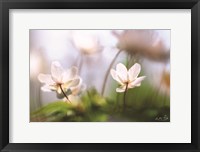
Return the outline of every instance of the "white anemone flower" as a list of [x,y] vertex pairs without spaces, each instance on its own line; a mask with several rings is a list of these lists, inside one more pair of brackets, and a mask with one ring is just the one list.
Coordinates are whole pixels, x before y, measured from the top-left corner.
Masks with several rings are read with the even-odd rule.
[[98,39],[97,35],[90,33],[87,31],[75,31],[77,32],[73,32],[72,39],[73,37],[73,43],[78,50],[83,54],[88,55],[100,52],[102,51],[102,47],[99,41],[99,37]]
[[114,80],[116,80],[120,85],[120,87],[118,88],[116,88],[116,92],[124,92],[129,89],[133,88],[138,87],[142,84],[141,83],[145,78],[145,76],[138,77],[139,74],[141,70],[141,65],[137,63],[135,63],[128,71],[127,68],[121,63],[119,63],[118,65],[117,63],[116,70],[112,69],[111,70],[110,72]]
[[125,30],[120,33],[118,33],[115,31],[113,31],[114,37],[115,35],[118,40],[118,42],[117,47],[121,50],[126,51],[129,55],[134,57],[136,55],[140,57],[144,57],[155,61],[168,61],[168,60],[170,56],[170,49],[165,45],[166,41],[160,36],[156,30],[150,30],[146,29],[144,30]]
[[[86,89],[86,85],[81,82],[80,83],[78,86],[74,87],[71,88],[71,92],[72,92],[68,97],[70,101],[73,101],[73,105],[77,105],[80,101],[81,103],[81,99],[79,95],[83,93]],[[65,98],[62,100],[66,101],[68,99]]]
[[59,98],[67,98],[68,100],[68,95],[73,94],[73,88],[78,87],[80,84],[82,80],[78,75],[77,76],[78,71],[76,67],[73,67],[65,71],[58,61],[53,61],[51,67],[51,74],[39,74],[38,77],[39,81],[44,84],[41,88],[44,92],[56,91],[58,99]]
[[76,87],[71,87],[71,91],[72,91],[71,95],[75,96],[79,95],[86,89],[86,85],[81,82],[83,81],[80,81],[79,85],[75,86]]

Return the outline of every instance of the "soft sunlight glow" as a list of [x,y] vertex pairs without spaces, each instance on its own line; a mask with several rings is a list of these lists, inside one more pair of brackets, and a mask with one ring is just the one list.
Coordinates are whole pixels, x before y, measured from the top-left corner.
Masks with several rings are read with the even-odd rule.
[[41,67],[41,60],[40,56],[35,53],[32,52],[30,55],[30,75],[31,77],[35,77],[40,71]]

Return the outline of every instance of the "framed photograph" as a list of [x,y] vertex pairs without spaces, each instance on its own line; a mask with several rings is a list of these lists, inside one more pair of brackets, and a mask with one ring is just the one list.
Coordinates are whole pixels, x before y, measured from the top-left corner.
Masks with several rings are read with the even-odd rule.
[[1,151],[110,151],[150,151],[154,150],[165,151],[200,151],[200,103],[198,95],[199,79],[199,26],[200,4],[198,0],[191,1],[187,0],[177,1],[139,1],[135,0],[129,1],[80,1],[74,2],[66,0],[61,1],[49,0],[0,0],[0,33],[1,37],[0,50],[1,54],[0,75],[1,86],[0,97],[0,131],[1,135],[0,146]]

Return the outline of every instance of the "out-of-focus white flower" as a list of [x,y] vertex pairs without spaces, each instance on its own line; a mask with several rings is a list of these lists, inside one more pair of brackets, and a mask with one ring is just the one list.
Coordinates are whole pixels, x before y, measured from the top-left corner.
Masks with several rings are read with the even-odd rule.
[[80,81],[79,85],[71,88],[72,94],[72,95],[76,96],[83,92],[86,88],[86,85],[81,82],[83,81]]
[[56,61],[52,63],[51,68],[51,74],[39,74],[38,77],[39,81],[45,85],[40,88],[44,91],[56,91],[58,99],[59,98],[64,98],[64,97],[68,99],[68,95],[73,94],[73,88],[78,87],[80,84],[82,80],[77,74],[77,68],[75,67],[70,68],[72,69],[64,70],[60,63]]
[[163,70],[161,77],[160,84],[161,84],[160,89],[162,91],[168,95],[169,97],[170,93],[170,71],[166,70]]
[[102,46],[101,46],[98,38],[97,35],[91,34],[92,33],[87,33],[87,31],[77,31],[72,33],[73,43],[78,50],[80,50],[81,53],[88,55],[102,51]]
[[117,47],[121,50],[125,51],[132,56],[136,56],[135,55],[142,57],[145,57],[152,60],[160,61],[164,61],[168,60],[170,56],[170,52],[166,47],[164,44],[164,42],[154,30],[124,30],[123,32],[119,33],[113,31],[113,34],[117,37],[118,41]]
[[128,89],[131,88],[138,87],[142,84],[141,83],[145,78],[145,76],[138,77],[139,74],[141,70],[141,68],[140,64],[136,63],[128,70],[127,69],[122,63],[119,63],[118,65],[117,63],[116,70],[112,69],[111,70],[110,72],[114,80],[116,80],[120,85],[120,87],[118,88],[116,88],[116,92],[124,92]]
[[[74,102],[75,101],[79,101],[80,99],[79,95],[86,89],[86,85],[82,83],[82,79],[79,84],[80,85],[74,86],[76,87],[71,87],[71,94],[69,96],[69,100]],[[68,99],[64,98],[64,101]]]
[[144,70],[145,70],[145,74],[147,75],[149,83],[153,88],[154,89],[158,91],[158,93],[160,93],[164,95],[170,95],[170,65],[169,61],[166,65],[166,63],[160,63],[149,61],[147,61],[147,60],[143,62]]

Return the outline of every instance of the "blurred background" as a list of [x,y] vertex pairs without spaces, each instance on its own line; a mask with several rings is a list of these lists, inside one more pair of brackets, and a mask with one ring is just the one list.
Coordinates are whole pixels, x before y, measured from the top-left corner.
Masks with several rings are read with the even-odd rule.
[[[125,113],[123,118],[110,114],[103,117],[102,121],[166,121],[170,121],[170,30],[165,30],[137,29],[135,30],[30,30],[29,37],[30,43],[30,112],[33,113],[33,117],[32,121],[42,121],[38,118],[41,113],[43,113],[41,109],[42,108],[59,100],[56,96],[56,92],[43,92],[41,89],[42,84],[38,80],[39,73],[50,74],[51,68],[51,63],[54,61],[59,61],[64,68],[67,69],[73,66],[76,66],[80,69],[79,74],[82,78],[87,90],[90,90],[100,98],[98,102],[105,99],[108,104],[104,109],[114,108],[114,111],[120,108],[122,94],[116,92],[117,83],[113,79],[110,74],[107,77],[107,72],[110,66],[115,69],[117,63],[124,63],[129,69],[135,62],[140,63],[142,67],[142,71],[140,75],[145,75],[146,79],[142,83],[141,87],[129,90],[127,96],[127,104],[134,109],[128,109],[132,112]],[[101,121],[95,118],[95,121]],[[50,119],[49,121],[54,121],[54,119]],[[35,115],[37,112],[37,120]],[[119,113],[119,109],[116,113]],[[104,110],[103,113],[107,113]],[[90,121],[88,118],[86,121]],[[71,121],[76,121],[75,119]]]

